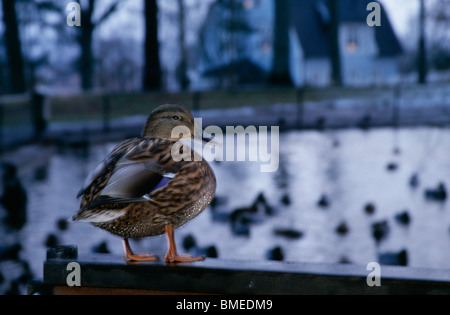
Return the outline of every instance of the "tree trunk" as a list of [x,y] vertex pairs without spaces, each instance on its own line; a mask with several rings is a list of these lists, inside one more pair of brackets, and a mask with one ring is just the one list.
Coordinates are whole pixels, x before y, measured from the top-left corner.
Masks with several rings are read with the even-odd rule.
[[161,67],[159,53],[158,28],[158,13],[157,0],[145,0],[145,5],[144,11],[145,17],[145,47],[143,83],[143,90],[157,90],[161,89],[162,82],[161,81]]
[[186,49],[185,38],[185,8],[183,0],[177,0],[178,4],[179,12],[178,16],[179,30],[179,37],[178,37],[180,53],[180,62],[177,69],[177,77],[180,84],[181,90],[186,90],[189,86],[190,83],[187,74],[187,64],[188,54]]
[[270,77],[270,81],[272,84],[283,85],[292,85],[290,74],[289,63],[289,41],[290,13],[289,0],[274,0],[275,6],[274,33],[274,48],[272,66],[272,72]]
[[82,24],[79,38],[79,42],[81,47],[81,51],[80,68],[82,83],[82,90],[89,90],[93,88],[93,59],[92,46],[93,34],[95,26],[92,20],[92,15],[94,8],[95,4],[95,0],[89,0],[89,8],[82,8],[81,14],[81,18]]
[[342,78],[341,57],[340,49],[339,44],[339,24],[340,26],[339,18],[339,0],[330,0],[329,4],[330,6],[331,27],[330,32],[330,47],[331,49],[330,54],[332,69],[332,78],[334,85],[341,86],[343,82]]
[[17,18],[15,7],[15,0],[2,0],[3,13],[3,17],[5,28],[5,37],[6,47],[9,65],[9,71],[10,89],[11,93],[24,93],[26,90],[26,86],[24,72],[24,64]]
[[425,23],[425,5],[424,0],[420,0],[420,28],[419,49],[419,53],[418,68],[419,72],[418,79],[419,84],[427,84],[427,55],[426,46]]

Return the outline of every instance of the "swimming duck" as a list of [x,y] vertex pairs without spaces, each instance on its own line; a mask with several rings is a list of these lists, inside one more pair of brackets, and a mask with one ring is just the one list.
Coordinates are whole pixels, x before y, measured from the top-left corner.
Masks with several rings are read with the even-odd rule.
[[[190,160],[186,157],[185,146],[175,146],[176,143],[198,141],[201,131],[195,129],[193,116],[187,108],[179,105],[162,105],[153,110],[148,118],[141,137],[126,140],[115,147],[102,163],[93,171],[80,191],[78,197],[82,196],[80,208],[72,217],[73,221],[89,222],[98,227],[123,238],[125,261],[151,261],[159,258],[150,254],[134,254],[129,245],[129,238],[140,238],[167,234],[168,248],[164,260],[168,262],[187,262],[201,260],[205,257],[178,256],[173,231],[197,216],[210,204],[215,195],[216,181],[213,171],[204,159],[199,159],[194,150],[190,150]],[[172,132],[175,127],[188,128],[189,133]],[[185,159],[173,158],[172,151],[182,153]]]

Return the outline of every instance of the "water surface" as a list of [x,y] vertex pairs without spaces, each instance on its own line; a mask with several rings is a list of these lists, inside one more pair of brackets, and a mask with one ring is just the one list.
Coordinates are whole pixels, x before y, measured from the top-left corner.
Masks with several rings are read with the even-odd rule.
[[[215,211],[227,214],[239,207],[250,206],[261,191],[273,210],[271,215],[260,213],[255,223],[251,225],[248,236],[238,236],[233,233],[229,223],[215,220],[211,208],[175,232],[180,249],[182,241],[187,235],[193,235],[200,247],[215,245],[221,259],[267,259],[267,251],[280,246],[287,261],[327,262],[332,263],[345,261],[364,265],[372,261],[377,261],[380,253],[397,252],[406,248],[408,255],[408,265],[415,267],[450,268],[450,211],[448,202],[429,201],[424,196],[424,189],[436,187],[440,181],[450,188],[450,128],[421,127],[417,128],[359,130],[307,131],[293,131],[281,134],[278,172],[261,174],[259,162],[211,162],[217,178],[217,194],[222,202]],[[22,258],[28,261],[36,278],[42,277],[42,263],[45,259],[45,241],[51,232],[56,236],[60,244],[76,244],[80,253],[92,251],[93,247],[105,241],[111,253],[122,255],[121,240],[86,223],[74,223],[65,231],[58,230],[56,220],[69,218],[79,205],[76,195],[90,171],[94,169],[116,144],[92,145],[86,153],[79,149],[65,149],[51,156],[45,165],[21,177],[28,193],[28,223],[20,233],[2,232],[5,245],[19,240],[23,245]],[[164,236],[131,242],[136,252],[153,252],[163,257],[167,247]],[[390,228],[388,236],[378,243],[373,238],[371,224],[386,220]],[[303,237],[292,239],[275,235],[274,230],[279,228],[300,231]],[[395,215],[406,210],[412,219],[409,225],[402,225],[395,219]],[[418,174],[419,184],[415,189],[408,184],[414,172]],[[316,205],[323,194],[329,199],[329,206],[325,208]],[[368,202],[375,204],[375,212],[369,216],[363,209]],[[346,234],[338,234],[335,229],[343,223],[349,230]],[[395,170],[388,170],[388,163],[397,166]]]

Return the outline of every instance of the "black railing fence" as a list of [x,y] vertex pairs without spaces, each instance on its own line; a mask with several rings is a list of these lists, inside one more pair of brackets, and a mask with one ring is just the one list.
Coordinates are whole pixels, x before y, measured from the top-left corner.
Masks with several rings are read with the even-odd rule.
[[[113,131],[124,117],[145,117],[155,106],[166,103],[175,103],[182,104],[190,108],[201,117],[205,117],[208,123],[221,126],[241,124],[246,125],[278,125],[282,128],[327,128],[358,127],[364,129],[377,126],[410,126],[428,124],[442,126],[450,124],[450,84],[434,84],[432,85],[402,85],[390,87],[355,88],[308,88],[286,89],[278,88],[167,93],[130,93],[114,94],[99,92],[60,95],[32,93],[24,95],[0,96],[0,149],[3,150],[22,144],[45,138],[58,137],[58,133],[76,132],[83,134],[88,129],[105,134]],[[136,124],[141,125],[143,118],[136,120]],[[209,114],[205,114],[205,110],[211,110]]]

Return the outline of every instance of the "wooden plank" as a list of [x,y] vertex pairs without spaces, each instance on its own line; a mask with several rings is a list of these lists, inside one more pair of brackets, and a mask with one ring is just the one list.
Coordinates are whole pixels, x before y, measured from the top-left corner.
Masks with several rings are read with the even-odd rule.
[[54,286],[52,294],[55,295],[197,295],[197,293],[187,292],[172,292],[168,291],[146,290],[127,289],[117,288],[106,288],[84,287],[78,287],[58,286]]
[[[161,261],[152,262],[130,263],[124,262],[121,257],[112,255],[90,255],[72,259],[48,259],[44,264],[44,285],[58,288],[58,292],[75,293],[77,289],[81,292],[94,292],[100,288],[104,290],[102,294],[112,294],[116,292],[135,292],[140,293],[175,292],[181,294],[194,293],[203,294],[207,293],[214,294],[438,294],[450,294],[450,270],[423,269],[393,266],[380,266],[380,286],[368,286],[367,279],[369,272],[366,266],[342,264],[307,263],[295,263],[260,261],[243,261],[212,259],[193,263],[167,264]],[[62,289],[67,286],[67,279],[70,272],[66,268],[70,262],[77,262],[80,266],[80,288]]]

